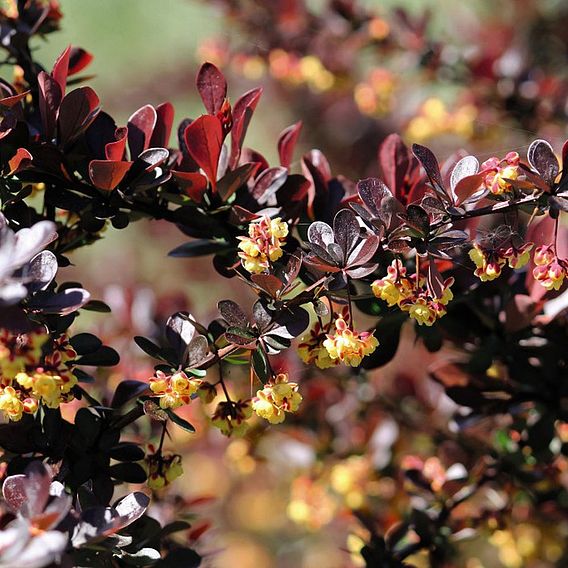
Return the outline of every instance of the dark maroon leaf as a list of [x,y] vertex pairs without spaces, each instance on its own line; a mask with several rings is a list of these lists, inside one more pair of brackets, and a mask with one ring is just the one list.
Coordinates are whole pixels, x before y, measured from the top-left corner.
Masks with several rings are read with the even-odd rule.
[[119,408],[131,400],[141,395],[147,391],[149,391],[149,387],[148,383],[136,380],[122,380],[116,388],[110,406],[113,408]]
[[440,168],[437,160],[433,153],[427,147],[417,144],[413,144],[412,150],[417,159],[419,160],[432,184],[435,191],[442,197],[449,200],[449,197],[445,191],[443,182],[441,177]]
[[372,273],[378,268],[378,264],[374,263],[375,264],[367,264],[350,269],[346,270],[347,275],[354,279],[359,279],[367,276]]
[[528,161],[531,167],[541,175],[546,182],[550,185],[553,183],[559,172],[559,166],[558,161],[550,144],[544,140],[540,139],[532,142],[528,149],[527,156]]
[[280,135],[278,142],[278,150],[281,167],[289,168],[291,164],[295,147],[301,131],[302,126],[302,122],[300,121],[285,129]]
[[277,297],[281,290],[284,286],[284,284],[279,278],[272,274],[253,274],[250,279],[258,286],[272,297],[274,298]]
[[221,71],[212,63],[206,62],[201,67],[197,75],[196,82],[197,88],[206,109],[210,115],[215,115],[220,111],[227,94],[227,83]]
[[326,223],[319,221],[315,221],[309,226],[307,235],[310,242],[323,248],[327,250],[327,245],[334,242],[334,233],[332,228]]
[[231,326],[241,326],[245,324],[249,321],[247,316],[236,302],[229,300],[221,300],[217,305],[219,312],[225,321]]
[[145,150],[149,147],[152,134],[157,122],[157,111],[150,105],[145,105],[133,113],[128,120],[127,124],[128,132],[128,143],[132,160],[137,157]]
[[380,239],[376,235],[372,235],[357,244],[350,253],[347,259],[347,266],[363,264],[367,263],[373,256],[378,249],[380,243]]
[[409,169],[411,161],[413,157],[399,135],[393,133],[386,137],[380,147],[378,156],[383,176],[387,186],[392,192],[396,192],[398,188],[402,187],[405,183],[405,178]]
[[339,245],[344,262],[360,234],[361,230],[355,214],[351,209],[341,209],[336,215],[333,222],[333,230],[335,237],[335,242]]
[[62,92],[57,81],[44,71],[38,74],[39,98],[39,105],[45,139],[52,140],[55,130],[57,111],[61,103],[62,97]]
[[405,215],[399,214],[410,227],[425,235],[429,232],[429,216],[423,208],[417,205],[408,205],[407,212]]
[[288,174],[287,168],[281,167],[273,167],[263,171],[257,179],[251,192],[253,197],[262,205],[266,204],[275,194],[286,181]]
[[392,192],[382,181],[376,178],[367,178],[358,182],[357,187],[358,192],[362,200],[375,217],[380,215],[381,204],[383,199],[388,196],[392,197]]
[[40,310],[45,313],[50,314],[54,314],[67,315],[79,309],[89,301],[90,295],[86,290],[79,288],[69,288],[60,293],[43,295],[43,293],[37,293],[28,303],[28,307],[33,310]]
[[223,142],[223,135],[221,123],[217,117],[208,115],[203,115],[189,124],[185,130],[184,135],[185,142],[189,153],[198,165],[202,168],[215,192],[217,183],[217,174],[219,159]]
[[[231,134],[231,150],[230,154],[229,167],[234,169],[239,162],[241,151],[244,140],[250,121],[258,103],[262,92],[262,88],[255,88],[242,95],[237,101],[234,106],[233,113],[233,126]],[[250,158],[246,161],[259,161],[260,160]]]
[[89,87],[81,87],[72,91],[65,96],[61,102],[58,113],[59,143],[66,144],[81,134],[91,123],[95,119],[99,110],[99,99],[95,92]]
[[188,346],[194,337],[196,332],[195,326],[188,320],[184,312],[176,312],[178,313],[171,315],[166,324],[166,337],[169,343],[176,352],[180,360],[184,355]]
[[225,202],[241,187],[246,184],[248,180],[252,177],[260,164],[248,162],[243,164],[234,170],[229,170],[218,182],[217,189],[221,199]]
[[252,313],[252,320],[254,324],[258,326],[258,328],[262,330],[266,328],[271,324],[273,317],[271,312],[267,310],[266,306],[260,301],[256,301],[253,306]]
[[50,251],[42,251],[33,258],[25,269],[23,276],[29,281],[27,284],[28,291],[32,293],[45,288],[52,282],[56,275],[58,268],[56,256]]

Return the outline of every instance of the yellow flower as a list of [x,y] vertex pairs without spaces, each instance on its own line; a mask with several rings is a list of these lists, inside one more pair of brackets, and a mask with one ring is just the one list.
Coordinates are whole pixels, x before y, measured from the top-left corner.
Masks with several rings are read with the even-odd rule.
[[24,408],[23,404],[18,397],[16,390],[12,387],[8,386],[1,391],[0,398],[0,410],[4,412],[11,421],[18,421],[21,419]]
[[350,329],[345,321],[342,317],[338,317],[335,322],[336,332],[334,335],[328,335],[323,345],[327,350],[332,360],[339,360],[344,363],[351,366],[356,367],[360,365],[363,357],[372,353],[378,345],[378,340],[369,332],[356,333]]
[[385,279],[381,279],[373,282],[371,288],[374,295],[378,298],[386,301],[389,307],[396,305],[403,297],[397,285],[389,280]]
[[475,243],[473,248],[469,251],[469,256],[476,266],[474,273],[481,281],[492,281],[501,275],[502,269],[508,261],[505,258],[495,252],[491,258],[488,252],[484,250],[476,243]]
[[318,368],[323,369],[329,368],[339,364],[339,360],[332,360],[329,355],[327,349],[323,346],[323,342],[326,338],[326,334],[318,321],[310,331],[308,335],[302,337],[298,346],[298,353],[302,361],[307,364],[315,364]]
[[418,298],[414,303],[411,303],[404,309],[409,312],[410,317],[416,320],[419,325],[423,325],[432,326],[436,319],[436,314],[433,309],[429,306],[426,300],[422,298]]
[[283,254],[282,248],[285,244],[285,239],[289,231],[287,223],[281,220],[281,218],[270,219],[267,215],[262,218],[249,224],[248,233],[248,237],[243,236],[239,237],[240,242],[238,246],[240,250],[238,254],[245,270],[254,274],[258,274],[267,271],[270,267],[270,263],[279,259]]
[[252,403],[252,408],[257,415],[273,424],[282,423],[285,418],[285,412],[293,413],[297,411],[302,400],[302,396],[298,391],[298,384],[288,382],[288,375],[283,373],[277,376],[273,383],[269,383],[261,390],[257,391],[256,397]]

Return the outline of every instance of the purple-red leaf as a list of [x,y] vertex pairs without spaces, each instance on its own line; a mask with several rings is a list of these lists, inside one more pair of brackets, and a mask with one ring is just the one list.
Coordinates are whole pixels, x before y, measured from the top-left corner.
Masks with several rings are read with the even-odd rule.
[[133,113],[128,120],[128,142],[131,158],[134,159],[145,150],[149,147],[151,138],[157,121],[157,113],[153,106],[149,105],[145,105]]
[[131,166],[132,162],[124,161],[98,160],[94,160],[89,163],[89,176],[92,182],[97,188],[110,191],[116,188],[125,176]]
[[70,76],[80,72],[90,64],[93,59],[93,55],[90,53],[79,47],[72,47],[69,56],[69,61],[68,76]]
[[207,188],[207,179],[201,174],[197,172],[185,172],[172,170],[172,174],[181,189],[185,193],[196,203],[201,203],[205,192]]
[[550,144],[544,140],[540,139],[532,142],[527,152],[527,158],[531,168],[540,174],[546,182],[550,185],[553,183],[559,172],[559,166],[558,161]]
[[65,144],[77,137],[88,127],[95,118],[99,110],[99,99],[93,89],[85,86],[72,91],[65,96],[61,102],[58,114],[59,140],[61,144]]
[[281,165],[286,168],[289,168],[292,161],[294,151],[302,126],[302,122],[300,121],[285,129],[280,135],[278,142],[278,151]]
[[203,115],[189,124],[185,130],[184,135],[185,142],[189,153],[193,159],[204,172],[211,184],[214,191],[216,192],[218,164],[222,146],[223,138],[222,125],[217,117],[209,115]]
[[110,142],[105,145],[105,155],[107,160],[120,161],[124,160],[124,155],[125,151],[127,138],[128,134],[128,127],[121,127],[116,129],[115,134],[115,142]]
[[38,74],[39,98],[39,103],[40,111],[45,138],[51,141],[55,130],[57,111],[61,103],[62,96],[62,92],[59,85],[52,76],[43,71]]
[[392,196],[392,192],[380,179],[374,178],[367,178],[369,179],[360,180],[357,185],[359,195],[364,203],[374,216],[380,216],[381,203],[384,197],[388,196]]
[[404,185],[404,179],[407,174],[409,168],[412,160],[412,156],[401,138],[398,134],[390,134],[382,143],[379,150],[379,161],[383,176],[388,187],[394,192]]
[[258,163],[247,162],[238,167],[237,169],[228,171],[218,182],[218,191],[221,199],[225,202],[242,186],[251,178],[259,167]]
[[164,102],[155,108],[157,116],[156,124],[151,137],[149,147],[168,147],[171,134],[174,117],[174,106],[169,102]]
[[[257,88],[249,91],[241,96],[234,105],[233,112],[233,127],[231,133],[231,149],[229,166],[233,169],[238,164],[244,139],[252,116],[262,93],[262,88]],[[258,161],[252,159],[246,161]]]
[[215,115],[220,111],[227,96],[227,82],[221,71],[212,63],[206,62],[201,67],[197,75],[196,81],[196,85],[207,112],[211,115]]
[[61,93],[65,93],[66,86],[68,73],[69,69],[69,62],[70,58],[71,46],[68,46],[64,51],[57,59],[55,63],[51,74],[53,78],[58,84],[61,90]]

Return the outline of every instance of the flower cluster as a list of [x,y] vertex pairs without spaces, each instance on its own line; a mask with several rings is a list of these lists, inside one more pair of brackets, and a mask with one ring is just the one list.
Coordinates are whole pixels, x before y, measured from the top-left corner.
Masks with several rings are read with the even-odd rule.
[[519,269],[525,266],[530,259],[530,252],[533,247],[533,243],[526,243],[519,247],[511,246],[507,248],[489,249],[484,247],[475,242],[473,247],[469,252],[469,257],[476,266],[474,273],[482,282],[494,280],[501,275],[502,269],[507,263],[512,269]]
[[62,336],[53,342],[51,351],[43,356],[43,349],[49,340],[49,335],[41,330],[34,331],[24,334],[15,334],[3,328],[0,332],[0,410],[12,421],[19,421],[24,413],[31,414],[36,412],[40,404],[57,409],[62,402],[68,402],[74,398],[71,390],[77,383],[77,379],[73,373],[72,362],[77,354],[70,345],[66,336]]
[[298,391],[298,387],[297,383],[289,383],[287,374],[281,373],[276,376],[273,382],[267,383],[262,390],[258,390],[256,396],[253,400],[252,405],[252,409],[257,415],[273,424],[277,424],[284,421],[286,412],[292,413],[297,411],[302,400],[302,396]]
[[200,389],[204,384],[201,379],[189,378],[183,370],[170,375],[158,370],[155,377],[150,378],[150,389],[155,396],[159,397],[159,403],[161,408],[176,408],[185,404],[189,404],[193,395],[197,394]]
[[339,364],[339,359],[332,359],[329,354],[328,350],[324,347],[323,342],[327,339],[327,335],[331,330],[332,321],[325,324],[316,322],[307,335],[302,337],[298,346],[298,352],[299,356],[304,363],[309,365],[313,364],[321,369],[329,368]]
[[519,170],[520,158],[518,152],[509,152],[502,161],[495,156],[485,161],[481,166],[482,171],[486,171],[483,182],[484,186],[494,195],[500,195],[511,190],[511,185],[510,181],[516,180],[519,175]]
[[373,353],[378,345],[378,340],[374,337],[373,332],[357,332],[352,330],[344,318],[340,316],[334,321],[335,333],[327,335],[327,339],[322,343],[332,360],[337,360],[347,365],[358,367],[364,357]]
[[548,290],[559,290],[563,283],[565,277],[568,273],[568,264],[567,260],[558,258],[553,246],[548,245],[546,246],[541,246],[535,249],[534,258],[535,267],[533,270],[533,276],[538,282]]
[[163,454],[160,452],[147,455],[145,459],[145,463],[148,475],[147,482],[148,487],[153,490],[158,490],[163,488],[170,484],[177,478],[183,474],[182,459],[180,455],[176,454]]
[[227,400],[219,403],[211,419],[212,425],[220,430],[225,436],[239,436],[244,434],[248,428],[247,420],[251,418],[253,410],[249,400],[245,400],[231,401]]
[[248,231],[249,237],[242,236],[238,237],[240,241],[239,246],[240,252],[238,253],[245,270],[253,274],[258,274],[267,271],[270,267],[270,263],[279,259],[283,253],[282,248],[285,244],[285,239],[288,234],[288,224],[279,218],[271,219],[265,215],[262,219],[250,223]]
[[376,297],[385,301],[391,307],[397,304],[401,310],[408,312],[410,317],[420,325],[431,326],[438,319],[447,314],[446,307],[453,298],[451,287],[455,281],[453,277],[447,278],[444,282],[441,298],[433,298],[428,292],[425,279],[421,278],[417,287],[416,282],[416,275],[407,276],[407,272],[401,261],[396,258],[387,269],[387,276],[372,283],[372,291]]

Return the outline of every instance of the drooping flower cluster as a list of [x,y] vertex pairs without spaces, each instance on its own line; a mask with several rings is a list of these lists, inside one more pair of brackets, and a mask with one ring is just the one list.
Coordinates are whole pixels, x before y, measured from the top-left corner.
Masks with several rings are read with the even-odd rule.
[[179,371],[170,375],[158,370],[155,377],[150,378],[150,389],[155,396],[159,397],[159,404],[162,409],[173,408],[177,408],[185,404],[189,404],[193,395],[195,395],[204,384],[201,379],[193,378],[188,377],[185,372]]
[[538,282],[548,290],[559,290],[563,283],[565,277],[568,273],[568,261],[565,259],[559,259],[553,246],[549,245],[536,247],[534,255],[534,262],[536,266],[533,270],[533,276]]
[[261,219],[250,223],[248,231],[249,237],[243,236],[238,237],[240,241],[239,246],[240,251],[238,254],[241,259],[241,263],[245,270],[253,274],[258,274],[267,271],[270,267],[270,262],[274,262],[282,256],[283,252],[282,248],[285,244],[285,239],[288,234],[288,225],[278,217],[274,219],[265,216]]
[[326,324],[316,322],[307,335],[302,337],[298,346],[298,353],[301,359],[304,363],[309,365],[313,364],[321,369],[326,369],[338,365],[341,361],[338,359],[331,359],[328,351],[323,344],[327,338],[327,334],[331,331],[332,322],[331,321]]
[[453,298],[451,287],[455,281],[453,277],[448,278],[444,281],[442,294],[440,298],[433,298],[426,288],[426,279],[421,278],[417,287],[415,274],[407,276],[407,272],[400,259],[395,259],[387,269],[387,276],[372,283],[372,291],[376,297],[385,301],[391,307],[397,304],[402,311],[408,312],[410,317],[420,325],[431,326],[438,319],[444,316],[447,312],[446,307]]
[[504,159],[500,160],[495,156],[487,160],[482,164],[481,169],[486,171],[483,182],[484,186],[494,195],[500,195],[512,189],[510,180],[515,181],[519,175],[519,170],[520,158],[518,152],[509,152]]
[[519,247],[511,246],[507,248],[489,249],[482,246],[478,243],[474,243],[473,247],[469,252],[469,257],[476,266],[474,273],[482,282],[494,280],[500,276],[503,268],[507,264],[514,269],[519,269],[525,266],[530,259],[530,252],[533,247],[533,243],[526,243]]
[[297,383],[292,383],[288,381],[288,374],[282,373],[275,376],[274,381],[266,384],[262,390],[258,390],[252,404],[252,408],[257,415],[273,424],[277,424],[284,421],[286,412],[292,413],[297,411],[302,400],[302,396],[298,391],[298,387]]
[[[148,487],[153,490],[158,490],[163,488],[170,484],[177,478],[183,474],[182,459],[180,455],[171,453],[165,454],[160,452],[148,454],[145,458],[145,463],[148,474],[147,483]],[[153,451],[153,447],[150,445],[151,451]]]
[[73,399],[72,389],[77,383],[77,379],[73,373],[72,361],[76,358],[76,352],[70,345],[66,336],[62,336],[53,342],[50,352],[44,355],[43,350],[50,338],[42,329],[23,334],[13,333],[5,329],[0,329],[0,410],[12,421],[21,420],[23,413],[34,414],[41,403],[50,408],[58,408],[62,402],[67,402]]
[[334,321],[335,333],[327,335],[327,339],[322,343],[332,360],[337,360],[347,365],[358,367],[364,357],[373,353],[378,345],[378,340],[374,337],[373,332],[359,332],[352,330],[344,318],[340,316]]
[[227,400],[219,403],[211,419],[212,425],[220,430],[225,436],[241,436],[247,431],[248,427],[247,420],[251,418],[253,410],[251,405],[250,400],[245,400],[231,401]]

